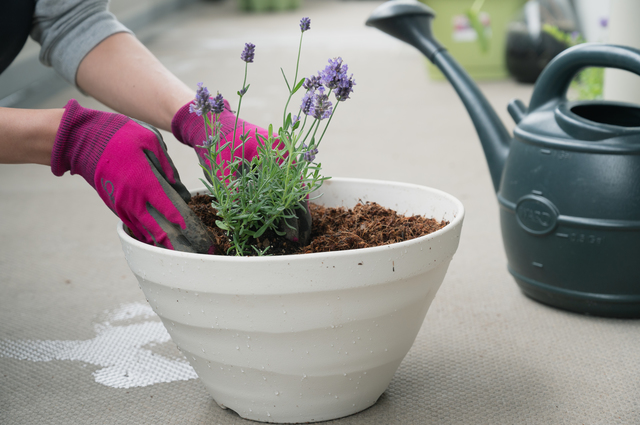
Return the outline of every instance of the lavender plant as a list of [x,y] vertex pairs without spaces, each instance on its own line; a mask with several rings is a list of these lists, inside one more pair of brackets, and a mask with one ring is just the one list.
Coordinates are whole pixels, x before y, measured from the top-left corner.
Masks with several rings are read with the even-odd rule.
[[[300,20],[300,37],[294,77],[291,83],[281,68],[289,94],[284,109],[282,124],[275,133],[273,125],[269,125],[267,137],[237,127],[243,98],[249,89],[247,82],[248,64],[253,62],[255,55],[255,45],[247,42],[240,58],[245,62],[243,87],[236,93],[239,97],[235,123],[232,135],[228,140],[221,132],[220,115],[224,109],[224,99],[219,93],[214,97],[200,82],[194,103],[190,107],[191,112],[203,117],[206,139],[201,146],[208,149],[207,155],[210,165],[201,163],[208,181],[203,181],[209,190],[213,206],[220,218],[215,224],[229,236],[232,254],[240,256],[266,254],[268,249],[261,249],[250,243],[270,230],[281,236],[289,236],[296,242],[308,243],[308,241],[299,241],[292,222],[302,216],[310,216],[306,204],[311,194],[328,178],[321,175],[321,164],[315,161],[321,143],[339,104],[350,98],[355,82],[352,75],[347,75],[348,67],[340,57],[330,59],[328,65],[316,75],[298,80],[299,69],[304,33],[310,29],[310,19],[306,17]],[[245,143],[251,135],[258,140],[257,155],[250,160],[245,158]],[[304,93],[296,115],[288,111],[292,99],[302,88]],[[229,161],[222,160],[223,151],[231,149],[232,156]],[[232,145],[238,133],[242,143],[237,146]],[[331,100],[332,93],[336,101],[335,106]]]

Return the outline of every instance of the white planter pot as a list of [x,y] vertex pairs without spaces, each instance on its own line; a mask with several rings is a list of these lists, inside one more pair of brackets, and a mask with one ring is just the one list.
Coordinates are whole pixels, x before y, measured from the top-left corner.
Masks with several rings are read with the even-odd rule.
[[176,252],[144,244],[127,235],[120,223],[118,231],[126,258],[149,302],[216,402],[223,407],[232,409],[244,418],[267,422],[310,422],[328,420],[353,414],[373,405],[387,387],[400,363],[412,345],[458,245],[464,214],[463,205],[454,197],[438,190],[410,184],[365,180],[333,178],[321,187],[324,196],[315,201],[324,205],[353,207],[359,200],[374,202],[408,215],[416,214],[447,220],[451,223],[440,231],[410,241],[379,247],[336,252],[269,257],[225,257]]

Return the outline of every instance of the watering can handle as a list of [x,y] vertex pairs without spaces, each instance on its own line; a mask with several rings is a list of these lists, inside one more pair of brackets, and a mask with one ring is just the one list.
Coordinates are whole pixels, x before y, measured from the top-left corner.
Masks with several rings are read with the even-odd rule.
[[590,43],[586,43],[566,49],[552,60],[543,71],[536,83],[529,107],[529,112],[534,110],[554,99],[564,99],[569,85],[575,74],[585,67],[591,66],[622,69],[640,75],[640,50],[624,46]]

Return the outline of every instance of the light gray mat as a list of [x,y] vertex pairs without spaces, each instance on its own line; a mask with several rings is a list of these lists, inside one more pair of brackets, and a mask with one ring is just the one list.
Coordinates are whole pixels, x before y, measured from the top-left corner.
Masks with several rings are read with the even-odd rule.
[[[459,249],[415,343],[379,402],[360,414],[330,422],[340,424],[640,424],[640,321],[586,317],[549,308],[523,297],[508,272],[499,229],[497,205],[482,153],[470,120],[449,84],[428,81],[424,59],[415,50],[363,25],[368,15],[381,2],[305,1],[302,10],[284,14],[240,15],[232,2],[198,3],[147,30],[154,41],[148,45],[174,73],[191,85],[203,80],[209,88],[229,95],[240,88],[242,64],[238,58],[245,41],[256,43],[256,61],[250,68],[251,89],[242,109],[244,118],[263,125],[279,118],[285,95],[279,69],[292,70],[300,16],[311,16],[313,29],[306,35],[302,71],[305,76],[323,68],[328,57],[341,55],[358,81],[353,99],[341,106],[319,156],[327,175],[395,180],[428,185],[454,194],[465,204],[467,214]],[[47,168],[35,166],[0,166],[0,415],[1,424],[249,424],[213,402],[151,312],[125,261],[115,231],[116,219],[81,177],[74,176],[54,177]],[[509,127],[505,104],[516,96],[528,103],[531,88],[506,81],[480,85]],[[166,135],[171,154],[189,189],[201,185],[195,154]],[[85,106],[101,108],[96,102],[71,89],[54,98],[43,100],[41,107],[60,107],[73,96]]]

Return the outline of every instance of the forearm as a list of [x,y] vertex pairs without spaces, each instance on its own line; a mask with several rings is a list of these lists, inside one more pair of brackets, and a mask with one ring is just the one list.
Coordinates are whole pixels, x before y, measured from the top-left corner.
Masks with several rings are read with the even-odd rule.
[[102,103],[120,113],[146,122],[164,130],[170,131],[172,118],[178,109],[194,98],[194,91],[189,88],[162,65],[149,50],[132,35],[125,33],[118,33],[107,38],[90,51],[80,64],[76,79],[78,86],[87,93]]
[[0,157],[0,163],[8,164],[27,163],[33,163],[45,165],[50,165],[53,147],[64,109],[49,109],[35,110],[8,108],[0,108]]

